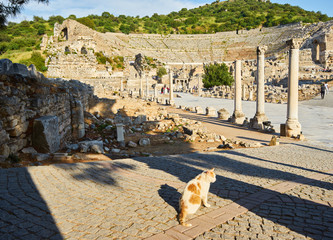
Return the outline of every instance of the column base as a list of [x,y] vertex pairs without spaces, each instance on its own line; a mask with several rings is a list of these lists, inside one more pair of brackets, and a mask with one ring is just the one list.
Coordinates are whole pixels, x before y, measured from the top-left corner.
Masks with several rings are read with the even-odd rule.
[[168,103],[168,105],[174,106],[175,104],[174,100],[169,100]]
[[300,133],[301,135],[301,125],[296,118],[295,120],[288,119],[286,122],[285,128],[285,132],[287,137],[297,137]]
[[264,127],[263,122],[268,121],[268,119],[266,115],[264,114],[266,113],[256,113],[254,117],[251,119],[250,124],[250,128],[256,129],[259,130],[264,130]]
[[245,114],[243,112],[239,111],[235,111],[231,117],[231,123],[239,124],[243,124],[243,123],[245,119]]

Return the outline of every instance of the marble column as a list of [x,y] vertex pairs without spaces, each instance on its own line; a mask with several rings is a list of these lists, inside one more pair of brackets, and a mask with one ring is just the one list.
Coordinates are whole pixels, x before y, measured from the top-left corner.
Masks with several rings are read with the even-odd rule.
[[157,84],[154,84],[154,99],[156,99],[158,95],[158,93]]
[[149,78],[150,77],[146,76],[146,96],[148,100],[149,94]]
[[198,78],[198,96],[200,96],[202,91],[202,75],[199,75]]
[[301,133],[301,125],[298,120],[298,89],[299,81],[298,77],[299,71],[299,48],[301,43],[301,39],[291,39],[286,42],[290,46],[289,57],[289,63],[288,86],[288,90],[287,119],[285,129],[285,133],[287,137],[296,136]]
[[264,90],[265,82],[264,84],[265,78],[264,68],[265,66],[265,56],[264,56],[266,49],[267,51],[267,46],[258,46],[257,49],[257,76],[256,80],[257,84],[257,93],[256,108],[256,112],[254,117],[251,122],[251,127],[255,129],[263,130],[264,128],[263,122],[268,120],[264,110],[265,98],[265,88]]
[[171,68],[169,70],[169,103],[170,105],[174,105],[175,103],[174,104],[173,88],[173,72]]
[[242,89],[241,84],[242,86],[241,77],[241,60],[236,60],[235,65],[235,87],[234,106],[234,112],[231,118],[231,122],[234,123],[239,124],[243,124],[245,117],[244,113],[242,111],[242,102],[241,98],[242,93]]
[[120,92],[123,92],[124,91],[123,82],[123,78],[121,78],[120,81]]
[[143,92],[143,79],[145,75],[143,71],[142,74],[140,76],[140,88],[139,92],[140,98],[143,98],[144,93]]

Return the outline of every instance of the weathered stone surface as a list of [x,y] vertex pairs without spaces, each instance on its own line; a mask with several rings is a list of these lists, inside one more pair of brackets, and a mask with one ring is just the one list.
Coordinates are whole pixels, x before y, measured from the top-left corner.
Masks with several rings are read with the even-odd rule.
[[137,144],[132,141],[129,141],[128,144],[128,146],[133,148],[137,147]]
[[27,68],[18,64],[13,64],[9,59],[0,60],[0,147],[5,144],[4,149],[9,149],[10,152],[15,154],[27,145],[31,143],[33,128],[33,120],[38,116],[57,116],[59,123],[59,134],[61,145],[71,138],[75,138],[83,136],[85,134],[73,134],[75,129],[72,130],[72,122],[75,128],[81,127],[80,132],[84,131],[83,118],[81,113],[81,122],[75,123],[76,116],[76,112],[71,110],[71,102],[77,102],[81,103],[80,113],[83,110],[88,110],[89,105],[93,100],[93,90],[90,86],[74,80],[66,81],[59,79],[47,79],[41,74],[37,72],[34,66]]
[[50,158],[50,154],[37,153],[39,154],[34,154],[35,159],[38,161],[44,161],[49,159]]
[[33,146],[38,152],[43,153],[53,153],[59,150],[60,146],[60,142],[59,127],[58,117],[54,116],[45,116],[34,120],[33,128],[32,141]]
[[79,145],[80,151],[84,153],[90,151],[98,153],[104,153],[103,146],[103,141],[94,140],[92,141],[83,141],[78,143]]
[[82,102],[79,100],[73,100],[72,102],[71,100],[72,114],[72,119],[71,117],[72,123],[72,129],[74,137],[79,138],[80,138],[84,137],[85,133],[84,120],[84,108]]
[[10,149],[8,145],[6,144],[2,144],[4,145],[0,145],[0,155],[2,155],[6,157],[6,158],[8,157],[10,153]]
[[207,107],[206,110],[206,115],[212,117],[216,117],[216,109],[212,107]]
[[218,114],[218,118],[222,120],[228,120],[230,116],[230,113],[224,108],[222,109],[221,109],[217,112]]
[[27,153],[25,154],[29,153],[32,154],[36,154],[37,152],[33,147],[30,147],[22,149],[22,153]]
[[145,115],[140,115],[136,117],[133,122],[135,124],[141,124],[146,121],[147,121],[147,116]]
[[79,149],[79,144],[70,144],[66,146],[67,148],[67,149],[75,151]]
[[142,146],[146,146],[150,145],[150,139],[148,138],[141,138],[139,141],[139,145]]
[[8,133],[4,130],[1,130],[0,133],[0,146],[8,141],[9,141],[10,137],[9,139],[9,134],[6,134]]

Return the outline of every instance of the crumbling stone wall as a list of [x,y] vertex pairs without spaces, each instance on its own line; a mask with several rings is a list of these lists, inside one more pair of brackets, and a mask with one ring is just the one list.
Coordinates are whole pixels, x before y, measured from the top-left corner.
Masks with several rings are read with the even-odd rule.
[[[69,81],[65,81],[61,79],[48,79],[36,71],[33,65],[28,68],[24,65],[12,63],[9,59],[2,59],[0,62],[0,155],[8,156],[11,153],[16,153],[23,148],[32,144],[31,140],[33,129],[33,123],[35,119],[45,116],[54,116],[58,117],[59,127],[60,144],[64,144],[68,140],[73,137],[78,137],[79,125],[76,115],[84,110],[88,110],[89,106],[94,100],[93,90],[91,86],[79,82],[74,80]],[[81,107],[81,111],[77,109]]]

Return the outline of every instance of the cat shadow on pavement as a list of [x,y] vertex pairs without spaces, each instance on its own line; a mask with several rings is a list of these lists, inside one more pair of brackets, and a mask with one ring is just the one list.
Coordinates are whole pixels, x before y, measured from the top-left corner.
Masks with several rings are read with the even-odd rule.
[[181,193],[178,192],[176,188],[173,187],[168,185],[169,184],[163,184],[165,185],[161,185],[160,189],[158,191],[159,196],[166,202],[171,206],[174,207],[177,212],[179,212],[179,200],[181,196]]

